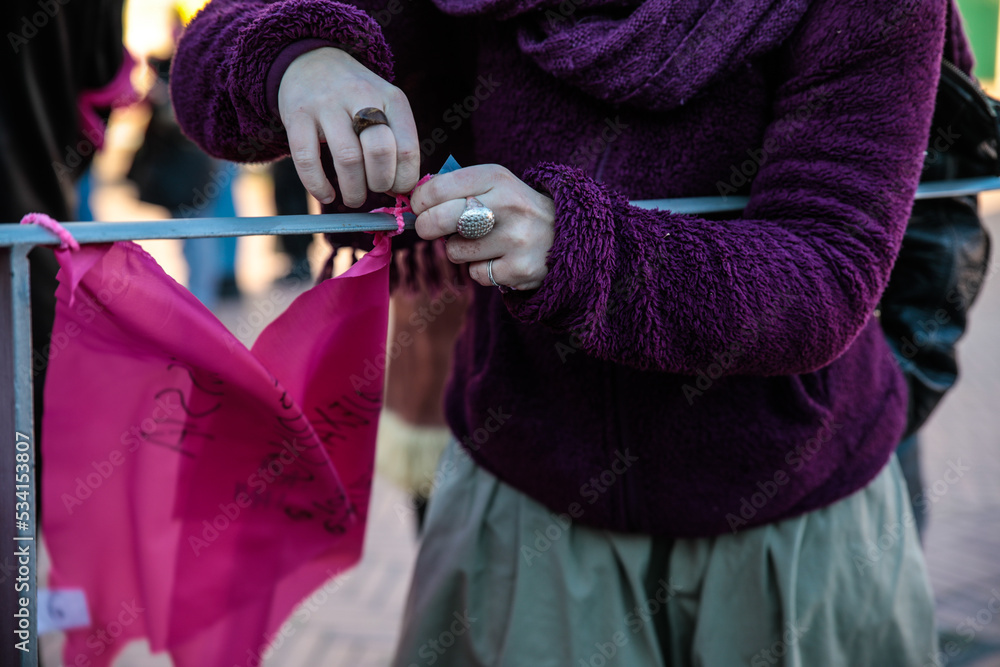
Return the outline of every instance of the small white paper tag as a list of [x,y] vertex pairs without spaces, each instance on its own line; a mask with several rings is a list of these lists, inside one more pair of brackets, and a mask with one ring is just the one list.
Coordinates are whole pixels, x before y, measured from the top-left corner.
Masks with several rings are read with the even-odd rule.
[[38,591],[37,606],[38,632],[41,635],[54,631],[60,631],[86,627],[92,625],[87,604],[85,591],[81,589],[42,589]]

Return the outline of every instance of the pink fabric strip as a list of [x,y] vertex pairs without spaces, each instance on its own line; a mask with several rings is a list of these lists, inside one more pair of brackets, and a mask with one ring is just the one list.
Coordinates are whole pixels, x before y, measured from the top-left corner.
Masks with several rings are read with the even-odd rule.
[[21,219],[20,224],[34,224],[42,227],[58,237],[60,241],[60,249],[67,249],[77,251],[81,248],[78,243],[66,228],[49,216],[43,213],[32,212],[27,214]]
[[[387,213],[393,215],[397,222],[397,232],[386,234],[390,237],[400,234],[404,228],[404,213],[413,212],[409,197],[412,196],[413,190],[407,195],[396,195],[396,205],[392,207],[380,207],[369,212],[374,213]],[[432,178],[434,174],[425,174],[418,182],[414,190]],[[382,231],[377,234],[385,234]]]

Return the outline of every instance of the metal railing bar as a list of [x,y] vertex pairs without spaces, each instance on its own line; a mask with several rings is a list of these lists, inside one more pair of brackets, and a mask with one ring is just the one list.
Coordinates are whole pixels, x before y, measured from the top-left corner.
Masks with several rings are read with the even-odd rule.
[[[391,231],[397,229],[393,216],[379,212],[255,217],[174,219],[132,222],[66,222],[77,241],[84,244],[130,240],[301,234],[314,233],[341,233]],[[748,197],[697,197],[672,199],[642,200],[630,202],[641,208],[666,210],[682,214],[725,212],[742,210],[748,202]],[[1000,177],[984,177],[920,184],[915,199],[945,198],[970,195],[992,190],[1000,190]],[[0,224],[0,248],[17,244],[50,245],[54,243],[52,235],[37,226]],[[413,215],[407,214],[407,228],[412,229]]]
[[658,209],[679,214],[698,214],[742,211],[750,200],[746,196],[732,196],[730,197],[702,197],[679,199],[642,200],[629,202],[634,206],[647,209]]
[[[659,209],[681,214],[711,213],[737,211],[744,209],[749,201],[748,197],[733,197],[706,197],[633,201],[633,205],[648,209]],[[921,183],[915,195],[916,200],[958,197],[972,195],[988,191],[1000,190],[1000,177],[978,177],[967,179],[959,179],[947,181]]]
[[1000,177],[981,177],[975,178],[922,183],[918,189],[915,198],[916,200],[958,197],[972,195],[987,191],[1000,190]]
[[[377,213],[349,213],[345,214],[290,215],[284,216],[176,219],[130,222],[75,222],[65,223],[76,240],[82,244],[149,239],[173,239],[262,235],[282,235],[316,233],[339,233],[393,231],[398,227],[392,215]],[[35,245],[50,245],[54,243],[54,237],[42,228],[32,225],[0,225],[0,247],[23,243]]]

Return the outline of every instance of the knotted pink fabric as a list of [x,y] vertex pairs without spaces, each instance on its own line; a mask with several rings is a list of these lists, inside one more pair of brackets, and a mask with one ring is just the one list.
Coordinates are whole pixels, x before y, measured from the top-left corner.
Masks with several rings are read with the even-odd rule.
[[50,217],[43,213],[32,212],[27,214],[21,219],[20,224],[24,225],[29,224],[33,224],[42,227],[56,236],[60,241],[60,249],[64,249],[79,250],[80,246],[68,230]]
[[46,389],[42,447],[44,455],[44,531],[52,558],[51,587],[85,589],[93,625],[68,633],[64,663],[107,666],[128,640],[146,637],[154,651],[169,650],[177,667],[256,665],[270,638],[300,599],[360,558],[370,494],[387,325],[390,241],[387,236],[345,274],[322,283],[297,298],[248,350],[189,292],[166,275],[148,254],[132,242],[57,250],[60,267],[55,326]]
[[[404,229],[404,214],[413,212],[412,206],[410,201],[411,191],[410,196],[399,194],[395,195],[396,201],[395,207],[382,207],[371,210],[370,213],[386,213],[394,216],[397,223],[397,230],[393,233],[388,233],[387,236],[394,236],[400,234]],[[434,174],[425,174],[417,183],[413,190],[432,178]],[[378,243],[382,233],[377,233],[376,238],[376,243]]]

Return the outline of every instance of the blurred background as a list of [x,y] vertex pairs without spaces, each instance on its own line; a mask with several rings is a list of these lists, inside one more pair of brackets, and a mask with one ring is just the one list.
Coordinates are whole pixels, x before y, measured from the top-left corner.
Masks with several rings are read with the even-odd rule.
[[997,0],[957,0],[964,19],[968,37],[972,43],[977,61],[974,73],[989,90],[996,90],[996,74],[998,70],[998,19],[1000,4]]
[[[173,118],[167,87],[170,58],[183,24],[205,3],[199,0],[130,0],[126,3],[125,44],[137,62],[131,81],[144,101],[112,112],[104,149],[96,156],[89,177],[81,187],[81,218],[106,221],[157,219],[172,217],[250,216],[318,212],[318,205],[299,184],[289,160],[273,165],[238,165],[212,160],[183,137]],[[171,276],[192,289],[201,300],[227,317],[241,304],[240,294],[252,297],[276,283],[294,288],[307,286],[329,254],[329,246],[311,237],[294,239],[289,253],[287,239],[260,236],[226,240],[164,241],[141,242]],[[276,200],[276,191],[284,196]]]
[[[995,339],[1000,327],[1000,266],[996,251],[984,290],[971,314],[969,332],[958,348],[963,376],[924,429],[924,477],[933,501],[925,547],[938,604],[937,615],[943,642],[951,642],[954,652],[928,657],[927,665],[1000,667],[1000,614],[990,611],[1000,599],[1000,351]],[[174,217],[255,216],[319,211],[317,203],[305,194],[289,164],[240,166],[210,160],[185,141],[173,123],[165,84],[174,40],[202,1],[130,0],[126,6],[126,45],[137,61],[132,80],[145,101],[112,113],[105,147],[81,185],[79,220],[124,221]],[[294,614],[265,665],[347,665],[361,667],[389,664],[416,553],[420,495],[377,476],[365,557],[360,566],[322,589],[303,603],[307,613]],[[273,237],[140,242],[174,278],[191,289],[247,345],[274,316],[309,286],[330,253],[330,246],[320,236],[280,240]],[[999,0],[959,0],[978,62],[976,73],[989,91],[997,93]],[[439,361],[462,314],[457,309],[428,367],[408,362],[407,373],[418,380],[428,373],[435,376],[420,386],[437,393],[448,363]],[[151,656],[143,642],[130,645],[115,664],[121,667],[170,666],[165,656]],[[984,214],[995,244],[1000,238],[1000,194],[981,196]],[[45,666],[61,665],[61,637],[57,632],[41,639]],[[432,399],[430,408],[408,420],[439,432],[441,420],[425,416],[440,408]],[[957,464],[969,469],[954,483],[944,483],[944,473]],[[341,269],[351,260],[341,256]]]

